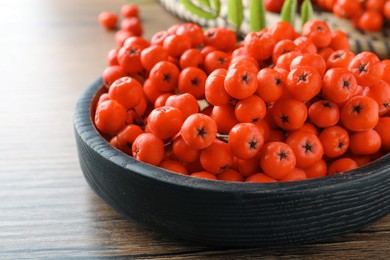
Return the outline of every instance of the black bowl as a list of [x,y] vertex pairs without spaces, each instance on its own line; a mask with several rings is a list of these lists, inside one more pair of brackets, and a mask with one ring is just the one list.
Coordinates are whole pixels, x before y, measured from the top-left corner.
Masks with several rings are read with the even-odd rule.
[[86,90],[77,103],[74,119],[74,126],[80,164],[85,177],[92,189],[115,210],[153,229],[176,237],[209,245],[240,247],[249,247],[265,245],[311,243],[356,230],[382,217],[390,212],[390,153],[383,157],[367,165],[346,173],[303,181],[279,183],[235,183],[200,179],[170,172],[135,160],[110,145],[98,132],[92,122],[93,109],[102,90],[102,80],[98,79]]

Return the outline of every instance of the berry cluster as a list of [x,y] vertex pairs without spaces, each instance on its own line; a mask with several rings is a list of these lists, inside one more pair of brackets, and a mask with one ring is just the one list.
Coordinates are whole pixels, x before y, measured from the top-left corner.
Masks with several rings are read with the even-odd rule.
[[335,15],[342,18],[350,19],[355,27],[362,30],[371,31],[377,31],[381,30],[384,25],[386,21],[390,21],[390,0],[323,0],[315,0],[314,2],[319,6],[331,12]]
[[[116,33],[115,38],[118,45],[122,45],[125,40],[131,36],[141,36],[143,33],[143,28],[141,20],[139,17],[139,10],[137,5],[133,4],[126,4],[121,7],[120,12],[123,18],[120,22],[120,29]],[[109,11],[104,11],[98,15],[98,20],[101,26],[108,30],[116,30],[118,26],[119,19],[117,13]]]
[[118,47],[108,53],[108,67],[103,71],[103,80],[106,92],[101,95],[96,106],[94,121],[97,128],[113,146],[136,159],[174,172],[202,178],[229,181],[266,182],[303,180],[347,171],[370,162],[390,151],[390,60],[380,61],[374,53],[366,52],[355,54],[350,51],[346,34],[339,30],[331,31],[324,21],[312,20],[305,24],[300,35],[289,23],[281,21],[258,32],[248,33],[242,42],[237,42],[235,32],[225,28],[212,28],[205,30],[193,23],[178,24],[154,34],[150,41],[138,36],[131,36],[122,41],[118,41]]

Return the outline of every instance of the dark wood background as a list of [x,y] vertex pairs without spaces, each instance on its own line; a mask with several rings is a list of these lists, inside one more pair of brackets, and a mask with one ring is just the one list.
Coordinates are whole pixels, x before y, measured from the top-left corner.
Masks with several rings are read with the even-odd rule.
[[[163,258],[168,259],[213,257],[217,259],[259,257],[271,259],[333,258],[342,259],[390,258],[390,215],[354,233],[335,238],[325,243],[288,247],[276,247],[245,249],[230,249],[210,248],[171,238],[154,232],[118,214],[97,197],[84,180],[78,161],[72,122],[75,103],[85,88],[101,74],[106,64],[106,54],[115,44],[113,32],[108,32],[98,26],[97,17],[100,11],[109,10],[118,12],[125,0],[0,0],[0,202],[0,259],[43,258],[125,258]],[[154,32],[164,29],[179,21],[171,16],[154,1],[139,1],[145,32],[145,37],[149,39]]]

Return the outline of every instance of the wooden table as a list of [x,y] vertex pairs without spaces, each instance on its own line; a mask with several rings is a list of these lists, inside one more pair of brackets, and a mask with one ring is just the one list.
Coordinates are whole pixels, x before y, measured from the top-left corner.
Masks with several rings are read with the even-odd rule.
[[[0,115],[0,259],[43,258],[166,258],[170,259],[214,257],[218,259],[255,257],[292,259],[332,257],[338,259],[390,258],[390,215],[359,231],[318,244],[288,247],[276,247],[245,249],[230,249],[210,248],[175,239],[156,233],[118,214],[97,197],[84,180],[78,161],[73,131],[72,119],[75,103],[87,85],[97,78],[106,66],[106,53],[115,46],[114,33],[105,31],[97,24],[97,16],[101,11],[110,10],[118,12],[125,0],[14,0],[10,1],[0,0],[0,74],[1,78]],[[179,20],[172,17],[155,2],[149,0],[139,2],[145,29],[145,37],[149,39],[154,32],[167,28]]]

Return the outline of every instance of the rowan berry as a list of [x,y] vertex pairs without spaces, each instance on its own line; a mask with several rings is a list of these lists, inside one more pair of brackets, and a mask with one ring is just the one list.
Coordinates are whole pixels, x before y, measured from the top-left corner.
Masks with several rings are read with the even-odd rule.
[[232,57],[230,63],[229,68],[246,68],[249,70],[253,70],[256,74],[259,70],[259,62],[251,56],[246,55],[246,54],[235,56],[232,53]]
[[179,60],[180,68],[183,69],[189,67],[201,67],[203,63],[203,56],[200,51],[200,50],[191,48],[187,50],[181,55]]
[[250,159],[256,156],[262,147],[264,143],[264,138],[262,133],[259,128],[255,125],[251,123],[239,123],[233,127],[229,133],[228,144],[233,155],[240,159]]
[[214,70],[221,68],[226,69],[228,69],[230,62],[230,55],[225,52],[217,50],[209,52],[206,56],[205,56],[203,64],[204,68],[207,73],[207,74],[211,74]]
[[118,79],[119,79],[126,76],[127,74],[125,70],[120,66],[116,65],[112,65],[114,66],[110,66],[106,67],[102,74],[103,84],[107,89],[109,89],[112,83]]
[[381,13],[377,11],[372,11],[368,10],[363,12],[358,21],[358,27],[363,30],[365,30],[371,32],[379,31],[383,26],[384,22],[384,19]]
[[171,160],[167,160],[162,162],[158,165],[160,168],[166,169],[166,170],[181,174],[187,175],[188,173],[188,172],[185,166],[181,163],[177,161]]
[[124,152],[129,155],[132,155],[132,145],[137,137],[144,132],[140,126],[134,124],[130,124],[126,126],[115,136],[115,137],[110,140],[110,143],[114,143],[117,145],[113,145]]
[[244,39],[244,46],[246,53],[257,60],[265,60],[271,57],[272,56],[272,52],[276,43],[273,37],[268,33],[253,32],[248,34],[247,34]]
[[142,86],[138,81],[130,77],[122,77],[112,83],[109,89],[109,97],[112,99],[117,101],[123,106],[127,109],[132,108],[139,104],[143,95],[143,91]]
[[164,92],[158,89],[155,83],[153,83],[149,78],[147,79],[146,79],[143,85],[143,88],[144,94],[147,100],[150,104],[154,104],[156,99],[162,94],[164,93]]
[[144,48],[143,46],[135,44],[131,44],[133,45],[125,45],[119,50],[117,58],[120,65],[124,70],[130,73],[137,73],[141,72],[144,68],[142,65],[140,55],[141,57],[141,52]]
[[126,110],[121,104],[114,100],[107,100],[102,102],[97,106],[94,119],[95,124],[98,130],[104,133],[114,135],[118,133],[125,125],[127,115]]
[[327,58],[326,65],[327,69],[334,68],[347,68],[354,57],[355,55],[354,53],[348,50],[338,50],[334,52]]
[[[298,66],[293,68],[288,75],[286,82],[286,88],[291,96],[301,101],[307,101],[315,97],[321,90],[322,79],[320,74],[317,69],[311,66]],[[291,64],[293,67],[294,63]]]
[[293,60],[290,66],[290,70],[292,70],[300,66],[309,66],[315,68],[319,73],[321,77],[323,76],[326,70],[326,62],[323,58],[323,57],[316,53],[307,53],[300,56],[299,56],[294,59]]
[[354,169],[358,167],[357,163],[353,160],[349,158],[341,158],[334,161],[329,165],[328,170],[328,175],[331,175],[339,173],[343,173]]
[[303,126],[307,118],[307,108],[304,103],[298,100],[291,98],[284,98],[278,100],[275,104],[272,110],[272,117],[275,122],[278,126],[284,130],[296,130]]
[[357,155],[353,154],[349,151],[347,151],[344,155],[343,157],[352,159],[354,161],[357,163],[358,167],[365,165],[371,162],[372,161],[371,157],[377,154],[379,154],[378,153],[371,155]]
[[205,87],[207,76],[207,75],[202,69],[194,67],[187,67],[182,70],[179,75],[178,82],[178,89],[180,93],[189,93],[193,95],[196,99],[200,99],[204,97],[205,93]]
[[334,53],[335,50],[334,49],[329,47],[324,47],[326,48],[321,48],[318,50],[318,54],[324,58],[324,60],[327,60],[332,53]]
[[210,45],[214,47],[218,50],[224,51],[225,52],[229,52],[233,51],[236,47],[237,43],[237,40],[235,32],[227,28],[221,27],[219,28],[209,28],[204,31],[205,40],[204,41],[204,45]]
[[326,162],[322,159],[321,159],[309,167],[302,169],[305,171],[307,179],[308,178],[317,178],[322,177],[327,175],[327,166]]
[[331,41],[329,45],[329,47],[335,50],[350,50],[350,46],[347,34],[345,32],[336,29],[331,32]]
[[352,97],[355,92],[357,88],[357,82],[354,75],[345,68],[333,68],[328,70],[325,74],[323,78],[322,91],[323,96],[327,99],[336,103],[341,103],[345,102]]
[[228,94],[232,97],[238,99],[243,99],[248,97],[252,95],[256,92],[257,88],[257,81],[256,74],[251,71],[247,71],[241,67],[236,69],[229,69],[225,78],[224,83],[225,89]]
[[124,30],[120,30],[115,33],[115,41],[117,45],[119,48],[123,47],[125,40],[129,38],[130,37],[135,36],[135,34],[133,32]]
[[344,154],[348,150],[350,141],[348,132],[343,128],[339,126],[334,126],[326,128],[319,134],[319,138],[323,146],[324,153],[327,157],[331,158],[335,158],[340,156]]
[[305,171],[299,168],[294,168],[292,171],[279,181],[297,181],[306,180],[307,178]]
[[390,151],[390,136],[389,132],[390,126],[390,117],[383,117],[379,119],[378,123],[374,129],[380,136],[381,137],[382,145],[382,149],[385,151]]
[[319,100],[309,106],[308,113],[311,122],[320,128],[324,128],[336,125],[339,121],[340,117],[340,112],[338,106],[334,103],[330,101],[326,100]]
[[211,145],[214,140],[215,140],[217,132],[217,126],[214,120],[210,117],[203,114],[198,113],[190,116],[185,120],[181,128],[181,134],[183,138],[187,145],[194,149],[203,149]]
[[351,61],[347,69],[354,74],[358,83],[363,86],[371,86],[379,82],[383,75],[383,66],[380,60],[377,55],[371,52],[361,52],[354,57]]
[[156,165],[156,166],[160,164],[164,157],[164,144],[162,140],[150,133],[143,133],[138,136],[135,140],[132,146],[132,154],[134,158],[138,160],[152,165]]
[[183,53],[187,50],[191,48],[191,40],[188,36],[184,35],[180,35],[172,34],[173,35],[169,35],[164,39],[163,46],[167,51],[170,57],[171,56],[177,58]]
[[[258,69],[258,65],[257,67],[254,63],[247,60],[242,59],[242,60],[234,62],[231,61],[230,66],[229,64],[228,71],[229,71],[233,69],[241,69],[252,72],[252,73],[257,74],[259,70]],[[251,56],[246,56],[249,57]]]
[[160,91],[173,91],[177,86],[179,75],[180,72],[178,67],[174,64],[168,61],[160,61],[152,68],[149,75],[149,79],[153,82]]
[[239,122],[235,116],[234,109],[234,108],[231,104],[227,104],[227,105],[218,106],[214,106],[210,115],[211,117],[215,122],[217,124],[218,132],[222,134],[226,134],[230,132],[230,131],[235,125],[239,123]]
[[297,52],[301,53],[301,49],[291,40],[285,39],[287,40],[282,40],[276,43],[274,49],[273,47],[272,55],[272,59],[274,63],[276,63],[279,57],[284,54],[291,52]]
[[181,135],[179,135],[173,140],[172,147],[173,154],[181,161],[187,163],[191,163],[197,161],[199,158],[199,149],[195,149],[189,146],[186,142]]
[[120,10],[123,17],[129,18],[130,17],[138,17],[139,15],[139,10],[137,5],[135,4],[126,4],[122,6]]
[[133,33],[133,34],[137,36],[141,36],[143,33],[143,28],[141,20],[137,17],[127,17],[129,18],[124,18],[121,23],[121,30],[129,31]]
[[151,45],[158,45],[162,46],[165,39],[170,33],[168,31],[164,30],[154,33],[153,36],[151,38]]
[[331,42],[332,38],[330,29],[325,21],[317,20],[310,20],[304,24],[302,30],[302,36],[305,36],[311,39],[316,46],[317,48],[321,48],[328,47]]
[[183,35],[187,36],[190,40],[192,48],[196,48],[203,45],[205,36],[204,36],[202,28],[198,25],[194,23],[186,23],[184,24],[180,24],[176,30],[175,34],[179,35]]
[[228,144],[217,139],[215,139],[211,144],[211,145],[201,150],[200,155],[200,162],[203,168],[207,171],[211,173],[217,174],[222,172],[230,168],[233,163],[233,155],[232,155]]
[[237,182],[243,182],[244,180],[244,176],[243,176],[238,172],[234,170],[230,169],[228,169],[224,171],[217,174],[216,175],[217,179],[222,181]]
[[265,0],[264,5],[265,5],[265,9],[270,12],[280,13],[280,12],[282,9],[283,3],[284,5],[284,0]]
[[[383,67],[383,71],[382,80],[383,80],[390,84],[390,59],[385,59],[381,61]],[[390,7],[390,4],[389,5]]]
[[169,92],[167,93],[163,93],[159,95],[156,99],[154,103],[154,108],[157,108],[165,106],[165,104],[167,100],[170,96],[174,95],[173,93]]
[[290,23],[283,21],[278,21],[272,25],[269,29],[269,32],[271,35],[275,40],[275,42],[279,42],[279,41],[287,39],[290,40],[294,40],[295,38],[295,33],[296,33],[294,28]]
[[308,132],[300,131],[295,131],[288,136],[286,140],[286,144],[290,146],[293,151],[296,158],[296,166],[300,168],[305,168],[309,167],[322,158],[323,154],[323,147],[319,138],[314,134]]
[[116,28],[118,20],[118,18],[116,14],[112,12],[106,11],[101,13],[100,13],[98,17],[98,20],[101,26],[108,30],[113,30]]
[[287,71],[289,71],[291,62],[297,57],[301,55],[301,52],[299,51],[292,51],[281,55],[278,57],[274,67],[274,69],[283,69]]
[[130,46],[134,45],[139,46],[142,50],[150,46],[151,45],[149,41],[144,38],[140,36],[131,36],[124,41],[123,45],[126,46]]
[[205,96],[208,102],[213,105],[216,106],[226,105],[229,103],[232,98],[225,90],[224,81],[227,73],[227,69],[215,69],[207,78],[205,84]]
[[379,118],[379,110],[377,102],[373,99],[369,97],[365,96],[355,96],[350,99],[347,102],[343,107],[341,111],[341,121],[344,126],[349,130],[354,131],[363,131],[373,129],[377,125]]
[[204,59],[210,52],[212,52],[218,50],[214,47],[209,45],[207,46],[202,46],[200,49],[201,53]]
[[360,3],[358,1],[352,0],[337,0],[334,6],[333,5],[333,10],[332,10],[335,15],[342,18],[351,18],[358,12],[361,7]]
[[274,69],[270,68],[265,68],[261,70],[260,70],[257,75],[257,84],[258,82],[257,94],[266,102],[274,102],[278,100],[283,94],[285,86],[285,82],[281,74],[281,73]]
[[317,47],[316,47],[311,39],[304,36],[301,36],[294,39],[293,43],[298,47],[303,54],[306,53],[317,53]]
[[363,91],[363,95],[373,98],[377,103],[379,107],[379,115],[383,115],[390,111],[390,84],[382,80],[377,83],[367,88]]
[[119,63],[117,57],[118,53],[118,49],[114,48],[115,49],[111,49],[107,54],[107,65],[110,66],[114,66],[119,65]]
[[369,130],[352,133],[350,136],[350,143],[349,147],[350,151],[354,154],[361,155],[367,155],[374,154],[380,150],[382,144],[380,135],[375,131],[376,130],[371,129]]
[[386,1],[384,5],[383,10],[384,17],[388,20],[390,20],[390,1]]
[[158,45],[153,45],[146,48],[141,51],[140,60],[142,65],[145,69],[150,71],[158,62],[163,61],[167,61],[168,59],[168,54],[167,52],[162,46]]
[[165,103],[166,106],[170,106],[174,107],[178,109],[182,112],[184,120],[188,118],[191,115],[195,114],[199,112],[199,107],[198,103],[196,99],[192,94],[188,93],[184,93],[184,94],[173,95],[169,97],[168,98]]
[[256,95],[252,95],[244,99],[239,100],[236,105],[234,111],[235,109],[235,115],[238,121],[246,123],[253,123],[258,121],[264,118],[267,111],[265,102],[258,96]]
[[148,124],[150,128],[152,134],[161,139],[164,140],[174,136],[179,132],[183,124],[184,119],[182,112],[178,109],[174,107],[168,106],[162,106],[164,107],[155,108],[150,114],[148,118]]
[[260,165],[264,172],[271,177],[277,179],[281,179],[288,175],[296,166],[296,158],[293,151],[289,145],[285,143],[279,142],[272,142],[265,144],[261,150],[260,155]]
[[259,163],[259,156],[255,156],[254,158],[248,159],[245,160],[236,158],[238,160],[237,164],[238,164],[237,168],[238,168],[239,173],[245,177],[247,177],[253,174],[261,171],[261,169]]

